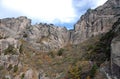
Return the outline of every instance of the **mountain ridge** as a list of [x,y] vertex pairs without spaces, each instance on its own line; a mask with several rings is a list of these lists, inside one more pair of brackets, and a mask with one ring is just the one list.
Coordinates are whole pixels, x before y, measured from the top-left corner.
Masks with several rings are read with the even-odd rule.
[[[118,0],[108,0],[106,3],[101,6],[98,7],[98,8],[91,10],[93,9],[88,9],[86,13],[85,14],[81,16],[80,20],[78,20],[74,27],[74,29],[72,29],[72,31],[67,30],[65,27],[57,27],[52,24],[48,24],[44,23],[45,24],[40,23],[40,24],[31,25],[31,20],[26,17],[22,16],[17,18],[11,18],[1,19],[1,23],[4,24],[5,24],[6,27],[13,29],[14,32],[17,31],[16,33],[22,33],[21,35],[26,33],[27,37],[25,39],[33,42],[33,40],[35,45],[36,43],[39,47],[44,46],[46,50],[47,49],[49,50],[54,49],[58,49],[62,47],[63,47],[69,43],[72,44],[77,44],[89,38],[97,35],[106,33],[107,32],[112,28],[112,24],[117,21],[117,20],[120,16],[119,17],[120,12],[119,7],[120,9],[120,1]],[[42,37],[45,37],[43,38],[48,39],[38,44],[38,41],[43,40]],[[21,34],[17,34],[18,38],[20,35]],[[47,48],[46,46],[45,44],[47,44]],[[37,40],[37,44],[36,42]],[[55,45],[56,43],[56,47]],[[42,31],[43,30],[45,31]],[[53,32],[55,33],[52,33]]]
[[119,79],[120,77],[119,75],[120,65],[119,57],[120,45],[120,0],[108,0],[105,4],[93,10],[89,9],[77,22],[72,30],[68,30],[64,27],[56,27],[55,25],[51,24],[42,23],[33,25],[31,24],[31,20],[24,16],[22,16],[15,18],[8,18],[0,19],[0,78],[3,79],[71,79]]

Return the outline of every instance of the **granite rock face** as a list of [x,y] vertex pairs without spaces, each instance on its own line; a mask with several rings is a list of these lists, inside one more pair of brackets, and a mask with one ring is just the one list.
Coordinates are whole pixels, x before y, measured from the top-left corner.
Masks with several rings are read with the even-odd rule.
[[119,79],[120,77],[119,73],[120,75],[120,34],[119,36],[120,32],[120,19],[119,19],[116,24],[116,26],[114,30],[115,36],[113,40],[112,39],[111,47],[111,51],[112,49],[111,54],[111,72],[114,79]]
[[[31,20],[26,17],[23,16],[16,18],[9,18],[1,19],[0,28],[0,37],[2,40],[1,41],[3,40],[8,42],[9,41],[10,44],[10,40],[6,41],[10,38],[15,41],[14,42],[19,40],[22,39],[28,41],[34,48],[39,50],[46,51],[51,50],[58,49],[66,45],[69,40],[69,31],[64,27],[59,27],[55,26],[52,24],[48,24],[44,23],[44,24],[42,23],[34,25],[31,25]],[[2,39],[3,37],[5,39]]]
[[[21,37],[19,36],[25,32],[23,31],[27,31],[25,30],[30,27],[31,23],[31,20],[26,17],[20,16],[22,17],[14,18],[10,18],[0,19],[0,32],[1,36],[3,36],[5,37],[3,38],[8,37],[16,38]],[[2,34],[3,34],[4,35],[2,35]]]
[[120,36],[119,36],[115,38],[114,38],[112,42],[112,46],[111,44],[112,47],[111,60],[112,63],[111,64],[112,68],[111,66],[111,72],[114,79],[119,79],[120,77],[119,73],[120,75]]
[[87,10],[87,12],[83,15],[81,16],[80,20],[77,20],[79,21],[75,24],[74,29],[75,32],[73,33],[71,38],[72,38],[71,40],[73,44],[76,44],[86,39],[94,36],[100,34],[108,32],[111,28],[114,22],[118,21],[117,20],[120,16],[120,0],[108,0],[105,4],[93,10],[91,9]]
[[[55,26],[52,24],[41,23],[39,24],[31,25],[31,20],[26,17],[22,16],[17,18],[8,18],[0,19],[0,65],[1,69],[3,66],[6,71],[7,68],[9,72],[7,73],[5,73],[5,77],[11,79],[21,79],[24,75],[25,79],[50,79],[48,78],[47,78],[45,72],[41,73],[36,70],[33,69],[26,66],[26,68],[24,68],[25,64],[24,66],[22,59],[27,56],[32,57],[35,53],[34,54],[29,52],[32,50],[26,52],[24,51],[21,55],[20,52],[20,47],[22,44],[21,40],[22,42],[24,39],[26,45],[26,49],[28,49],[27,46],[30,47],[30,46],[39,51],[49,51],[56,50],[65,46],[70,43],[73,44],[77,44],[91,37],[101,34],[105,33],[111,30],[114,23],[115,22],[118,20],[118,21],[118,25],[115,25],[115,29],[112,31],[115,33],[115,37],[112,42],[111,47],[112,51],[111,56],[111,71],[114,78],[114,79],[118,79],[120,78],[119,74],[120,74],[120,35],[120,18],[119,21],[118,19],[120,16],[120,0],[108,0],[104,5],[97,8],[93,10],[89,9],[80,19],[75,25],[75,26],[73,30],[68,30],[64,27],[59,27]],[[13,76],[12,72],[14,71],[14,66],[20,73],[20,74],[14,77]],[[13,46],[12,49],[13,50],[12,52],[10,47],[11,45]],[[6,54],[2,52],[7,49]],[[4,72],[5,71],[1,71],[0,74],[3,74]],[[24,61],[28,61],[26,57]],[[4,77],[2,76],[4,75],[0,75],[0,78]],[[24,55],[26,54],[24,53],[29,53],[29,54]],[[45,58],[49,58],[47,57],[42,57]],[[31,60],[29,60],[29,63],[30,63]],[[26,63],[28,64],[27,62],[24,63]],[[23,67],[23,70],[20,69],[22,69]]]
[[29,41],[34,42],[33,46],[34,45],[36,45],[40,47],[38,49],[45,51],[46,50],[58,49],[64,46],[68,43],[69,39],[69,31],[64,27],[57,27],[51,24],[47,25],[49,24],[44,24],[40,23],[42,24],[37,24],[32,27],[31,30],[28,35]]
[[64,27],[59,27],[55,26],[52,24],[41,23],[39,24],[31,25],[31,20],[26,17],[20,16],[22,17],[14,18],[9,18],[1,19],[0,33],[3,38],[11,37],[15,39],[23,39],[27,41],[36,49],[46,51],[57,49],[58,49],[68,44],[69,43],[73,44],[77,44],[91,37],[108,32],[112,27],[113,23],[117,21],[117,20],[120,16],[120,0],[108,0],[104,5],[99,7],[95,9],[94,10],[90,9],[82,16],[81,17],[75,25],[73,30],[72,31],[68,30]]

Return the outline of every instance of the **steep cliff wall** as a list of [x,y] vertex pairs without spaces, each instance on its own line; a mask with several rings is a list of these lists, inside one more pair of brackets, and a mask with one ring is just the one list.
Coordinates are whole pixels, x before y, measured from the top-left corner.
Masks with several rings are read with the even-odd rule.
[[74,28],[74,33],[72,35],[71,40],[73,44],[77,44],[82,41],[93,36],[104,33],[108,32],[111,28],[114,22],[118,21],[117,20],[120,16],[120,0],[108,0],[105,4],[97,8],[92,10],[92,9],[87,10],[87,12],[83,15],[81,17],[75,25]]
[[111,43],[111,72],[114,79],[118,78],[119,79],[120,77],[119,73],[120,75],[120,34],[119,36],[120,32],[120,18],[114,25],[113,32],[115,33],[115,37],[113,39]]
[[54,26],[53,24],[42,24],[42,23],[34,25],[31,25],[31,20],[26,17],[10,18],[1,19],[1,24],[0,28],[1,34],[4,34],[4,37],[10,37],[18,39],[23,39],[27,41],[36,49],[46,51],[51,50],[58,49],[68,44],[66,43],[77,44],[91,37],[108,32],[112,27],[113,23],[117,21],[117,20],[120,16],[120,0],[108,0],[103,6],[99,6],[99,7],[93,10],[90,9],[83,15],[81,17],[75,25],[73,30],[71,31],[67,30],[66,28]]
[[10,38],[15,39],[13,40],[18,40],[22,39],[26,41],[31,44],[34,48],[42,51],[46,51],[51,50],[58,49],[64,46],[68,43],[70,35],[69,31],[64,27],[59,27],[55,26],[52,24],[48,24],[44,23],[44,24],[42,23],[34,25],[31,25],[31,20],[26,17],[20,16],[22,17],[14,18],[9,18],[1,19],[0,28],[1,39],[4,38],[6,38],[3,40],[6,40]]

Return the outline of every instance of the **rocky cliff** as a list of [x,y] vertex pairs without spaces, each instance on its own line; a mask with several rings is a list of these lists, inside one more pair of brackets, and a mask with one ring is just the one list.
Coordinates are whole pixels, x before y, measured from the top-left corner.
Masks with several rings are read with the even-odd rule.
[[97,8],[92,10],[92,9],[87,10],[87,12],[83,15],[81,17],[75,25],[73,30],[71,31],[68,30],[64,27],[59,27],[55,26],[52,24],[44,24],[42,23],[34,25],[31,25],[31,20],[26,17],[10,18],[1,19],[1,25],[0,30],[4,31],[5,33],[3,34],[7,37],[11,37],[11,36],[15,38],[21,39],[21,38],[26,40],[32,43],[33,47],[36,47],[36,49],[45,51],[45,50],[49,51],[48,50],[58,49],[68,44],[69,43],[73,44],[77,44],[91,37],[108,32],[112,27],[113,23],[117,21],[117,20],[120,16],[120,0],[108,0],[104,5],[100,6]]
[[119,36],[120,32],[120,17],[119,19],[113,26],[114,37],[111,43],[111,72],[114,79],[117,78],[119,79],[120,77],[119,73],[120,75],[120,34]]
[[74,29],[74,33],[73,33],[71,38],[72,38],[71,40],[73,44],[76,44],[86,39],[94,36],[100,34],[108,32],[111,28],[113,23],[117,21],[117,20],[120,16],[120,0],[108,0],[104,5],[98,7],[98,8],[91,10],[93,9],[88,9],[86,13],[85,14],[81,16],[80,20],[77,20],[79,21],[75,24]]
[[68,30],[64,27],[58,27],[51,24],[50,25],[46,24],[36,24],[38,25],[33,25],[31,29],[31,30],[28,35],[29,37],[28,41],[29,40],[35,43],[34,44],[34,45],[38,45],[39,48],[37,48],[44,51],[45,50],[49,50],[58,49],[64,46],[68,43],[69,39],[69,35],[70,35]]
[[7,39],[11,38],[17,41],[18,40],[22,39],[28,41],[34,48],[38,50],[45,51],[56,49],[58,49],[64,46],[68,43],[70,35],[69,31],[64,27],[59,27],[55,26],[52,24],[46,24],[46,23],[44,24],[42,23],[34,25],[31,25],[31,20],[26,17],[20,16],[22,17],[14,18],[9,18],[1,19],[0,28],[0,30],[1,38],[5,38]]
[[[118,79],[120,78],[119,73],[120,75],[120,63],[119,59],[120,59],[119,53],[120,49],[120,18],[120,5],[120,0],[108,0],[104,5],[100,6],[94,10],[90,9],[85,13],[75,25],[73,30],[68,30],[64,27],[58,27],[52,24],[50,24],[42,23],[33,25],[31,24],[31,20],[26,17],[22,16],[17,18],[8,18],[0,19],[0,78],[3,79],[59,79],[68,79],[72,77],[74,79],[89,79],[95,77],[95,78],[96,79],[111,79],[109,78]],[[100,66],[106,62],[104,61],[111,62],[111,65],[104,66]],[[95,71],[96,73],[97,67],[95,66],[99,66],[99,70],[97,75],[95,76]]]

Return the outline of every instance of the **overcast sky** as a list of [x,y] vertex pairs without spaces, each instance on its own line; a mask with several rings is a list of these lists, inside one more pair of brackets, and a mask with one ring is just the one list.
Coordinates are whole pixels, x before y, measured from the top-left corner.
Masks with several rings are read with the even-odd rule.
[[82,14],[86,12],[87,9],[91,8],[93,9],[105,3],[108,0],[0,0],[0,18],[13,17],[26,16],[31,19],[32,19],[32,23],[34,24],[35,23],[45,22],[46,23],[50,23],[61,26],[65,26],[69,29],[74,27],[71,27],[75,24]]

